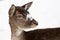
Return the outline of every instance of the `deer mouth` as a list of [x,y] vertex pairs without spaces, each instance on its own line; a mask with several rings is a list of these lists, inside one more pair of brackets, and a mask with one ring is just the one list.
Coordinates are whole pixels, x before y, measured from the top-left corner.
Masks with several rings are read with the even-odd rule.
[[32,26],[33,28],[37,26],[38,24],[38,22],[33,19],[31,22],[32,22],[31,24],[31,28]]

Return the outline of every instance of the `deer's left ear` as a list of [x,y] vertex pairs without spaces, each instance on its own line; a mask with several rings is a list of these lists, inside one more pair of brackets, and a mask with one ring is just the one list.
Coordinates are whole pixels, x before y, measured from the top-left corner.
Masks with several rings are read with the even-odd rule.
[[21,7],[24,8],[26,10],[28,10],[30,6],[31,6],[33,2],[30,2],[26,4]]
[[9,10],[9,16],[12,17],[15,11],[15,5],[13,3]]

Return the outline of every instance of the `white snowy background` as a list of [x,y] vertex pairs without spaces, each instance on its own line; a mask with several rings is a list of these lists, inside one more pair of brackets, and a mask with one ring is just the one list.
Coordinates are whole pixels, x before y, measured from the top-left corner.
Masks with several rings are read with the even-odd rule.
[[31,16],[38,21],[39,25],[35,28],[28,29],[30,32],[30,30],[39,29],[52,28],[56,27],[60,27],[60,0],[0,0],[0,40],[10,40],[11,36],[10,38],[11,33],[9,23],[8,11],[11,5],[11,4],[15,4],[17,7],[17,5],[20,6],[32,1],[33,1],[33,3],[29,10]]

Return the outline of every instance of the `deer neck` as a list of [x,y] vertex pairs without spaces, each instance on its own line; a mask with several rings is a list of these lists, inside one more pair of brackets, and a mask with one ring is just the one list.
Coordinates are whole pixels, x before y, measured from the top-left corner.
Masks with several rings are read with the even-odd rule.
[[21,40],[19,39],[24,40],[24,31],[22,30],[23,29],[17,28],[13,30],[10,31],[12,31],[11,35],[11,39],[14,40]]
[[11,40],[21,40],[19,39],[24,40],[24,30],[22,30],[22,29],[17,26],[19,25],[16,25],[16,23],[15,19],[11,18],[9,21],[11,29]]

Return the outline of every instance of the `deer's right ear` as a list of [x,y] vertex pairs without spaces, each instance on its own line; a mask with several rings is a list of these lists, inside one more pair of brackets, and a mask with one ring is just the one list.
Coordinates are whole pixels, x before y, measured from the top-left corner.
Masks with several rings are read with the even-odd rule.
[[9,10],[9,16],[12,17],[15,11],[15,5],[13,3],[11,7]]
[[26,10],[28,10],[32,4],[34,2],[30,2],[22,6],[20,6]]

